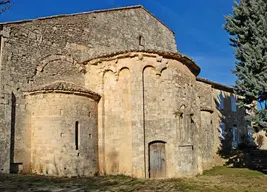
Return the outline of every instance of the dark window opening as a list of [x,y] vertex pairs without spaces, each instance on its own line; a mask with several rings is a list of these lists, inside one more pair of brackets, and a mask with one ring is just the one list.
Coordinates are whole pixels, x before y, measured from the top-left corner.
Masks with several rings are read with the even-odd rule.
[[78,150],[79,148],[79,123],[77,120],[75,123],[75,149]]
[[144,46],[144,39],[142,35],[139,35],[138,40],[139,40],[139,44],[140,46]]
[[229,98],[231,98],[231,106],[232,112],[236,112],[237,108],[236,110],[236,99],[233,95]]
[[239,140],[239,136],[237,126],[235,123],[232,128],[232,132],[233,142],[233,147],[236,149],[238,146]]
[[219,130],[220,134],[219,137],[221,140],[225,140],[226,133],[225,130],[225,123],[221,122],[220,125]]
[[220,110],[224,110],[224,97],[222,92],[220,92],[218,96],[218,105],[220,106],[218,106]]

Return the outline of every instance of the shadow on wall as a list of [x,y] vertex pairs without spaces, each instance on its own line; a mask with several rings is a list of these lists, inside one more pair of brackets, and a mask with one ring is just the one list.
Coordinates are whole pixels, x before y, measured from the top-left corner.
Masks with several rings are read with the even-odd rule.
[[11,98],[11,117],[10,134],[11,132],[10,139],[10,173],[19,173],[19,165],[21,164],[17,164],[14,162],[15,144],[15,127],[16,109],[16,97],[12,91]]
[[259,150],[260,143],[262,143],[264,138],[257,137],[256,142],[253,140],[251,132],[248,128],[249,122],[246,122],[244,118],[245,110],[237,107],[232,101],[235,101],[233,96],[220,93],[215,101],[217,108],[217,110],[220,114],[220,126],[217,128],[220,142],[217,153],[220,157],[226,160],[225,165],[235,168],[246,168],[258,170],[264,173],[267,168],[267,150]]
[[[232,157],[233,153],[238,146],[236,146],[236,144],[234,140],[236,135],[233,134],[235,126],[240,133],[241,128],[242,130],[246,129],[246,127],[238,127],[237,122],[237,114],[235,113],[241,113],[237,107],[236,108],[235,112],[233,112],[231,104],[231,96],[229,96],[220,92],[217,97],[219,98],[215,99],[217,98],[214,98],[219,118],[220,116],[219,123],[219,127],[217,127],[219,140],[220,140],[220,145],[218,148],[217,154],[224,159],[228,159],[228,158]],[[241,138],[245,140],[245,136],[242,136],[241,137],[239,133],[237,136],[238,137],[240,136],[240,142],[244,142],[246,141],[241,141]]]

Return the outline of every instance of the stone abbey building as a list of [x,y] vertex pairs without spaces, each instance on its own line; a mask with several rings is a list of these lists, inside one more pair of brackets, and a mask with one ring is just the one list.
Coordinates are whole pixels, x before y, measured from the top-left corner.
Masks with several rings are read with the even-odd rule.
[[1,24],[0,39],[0,132],[0,173],[15,172],[62,176],[90,176],[96,174],[123,174],[141,178],[164,178],[192,176],[223,162],[218,152],[221,148],[225,136],[231,134],[233,141],[238,142],[242,134],[246,134],[244,122],[244,111],[235,106],[235,96],[231,87],[226,86],[197,77],[200,71],[199,66],[188,57],[178,52],[173,32],[141,6],[121,8],[69,15],[63,15]]

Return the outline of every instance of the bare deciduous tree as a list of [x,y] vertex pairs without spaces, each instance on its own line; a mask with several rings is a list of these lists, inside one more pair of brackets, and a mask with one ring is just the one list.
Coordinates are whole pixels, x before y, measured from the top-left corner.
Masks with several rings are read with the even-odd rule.
[[13,5],[13,2],[10,0],[0,0],[0,6],[3,8],[0,8],[0,14],[4,12],[8,9]]

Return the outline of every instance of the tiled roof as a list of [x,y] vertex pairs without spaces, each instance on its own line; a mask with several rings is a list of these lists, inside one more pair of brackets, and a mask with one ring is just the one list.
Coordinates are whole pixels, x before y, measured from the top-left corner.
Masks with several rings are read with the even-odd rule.
[[203,82],[208,84],[212,85],[212,87],[223,90],[229,92],[233,93],[234,91],[234,87],[229,86],[225,85],[209,80],[205,78],[203,78],[197,77],[197,81]]
[[1,24],[15,23],[19,23],[30,22],[36,20],[42,20],[54,18],[61,17],[73,16],[77,15],[86,14],[99,13],[108,12],[124,10],[132,9],[136,9],[140,8],[147,12],[150,15],[167,28],[172,32],[175,33],[172,30],[156,17],[141,5],[135,5],[133,6],[128,6],[115,8],[99,10],[95,10],[86,12],[75,13],[71,14],[65,14],[57,15],[42,17],[34,19],[21,20],[17,21],[9,22],[0,23]]
[[156,50],[142,49],[132,49],[130,50],[125,50],[113,52],[114,53],[102,54],[102,55],[91,58],[89,58],[91,59],[85,62],[88,62],[97,59],[113,57],[117,55],[130,53],[129,54],[129,55],[134,52],[147,53],[157,54],[166,58],[174,59],[180,61],[184,64],[197,76],[200,72],[200,67],[189,57],[178,52],[172,52]]
[[50,84],[45,85],[32,88],[26,91],[27,92],[30,94],[40,93],[51,92],[66,92],[70,93],[79,94],[85,95],[91,97],[96,100],[99,100],[100,96],[100,95],[87,89],[82,86],[76,84],[63,81],[57,81]]

